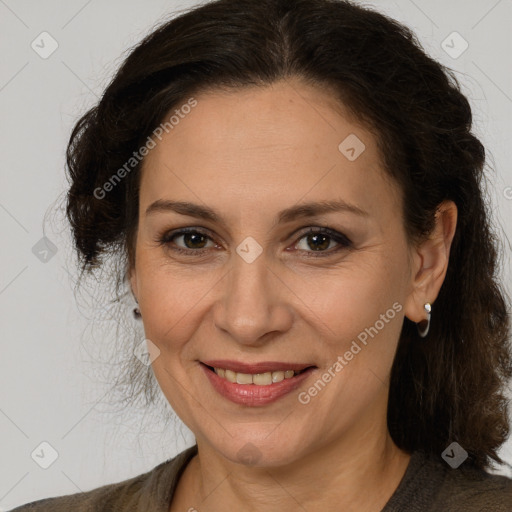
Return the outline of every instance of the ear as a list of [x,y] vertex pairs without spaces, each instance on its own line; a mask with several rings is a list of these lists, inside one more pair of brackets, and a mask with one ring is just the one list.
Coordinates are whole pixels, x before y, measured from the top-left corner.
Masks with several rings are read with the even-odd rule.
[[404,313],[410,320],[416,323],[426,319],[426,314],[424,308],[426,302],[433,304],[438,295],[447,271],[451,245],[455,232],[457,221],[457,207],[453,201],[444,201],[438,206],[435,217],[435,226],[429,238],[420,245],[412,250],[412,258],[410,291],[405,302]]
[[135,264],[132,264],[128,272],[130,284],[131,289],[136,301],[138,302],[138,298],[137,300],[138,294],[137,275],[136,273]]

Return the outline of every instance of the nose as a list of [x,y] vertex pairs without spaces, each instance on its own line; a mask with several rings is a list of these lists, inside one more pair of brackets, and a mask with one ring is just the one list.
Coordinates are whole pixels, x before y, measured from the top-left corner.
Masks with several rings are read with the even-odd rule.
[[216,327],[228,334],[240,344],[248,346],[257,346],[266,343],[278,333],[283,333],[291,328],[293,321],[293,309],[289,299],[292,293],[279,276],[277,272],[268,266],[263,254],[251,263],[245,261],[235,252],[230,270],[222,280],[222,292],[214,309],[214,318]]

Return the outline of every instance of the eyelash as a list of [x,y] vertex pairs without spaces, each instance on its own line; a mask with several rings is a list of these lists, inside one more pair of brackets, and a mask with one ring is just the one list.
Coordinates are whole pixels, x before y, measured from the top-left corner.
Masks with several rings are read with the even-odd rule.
[[[302,251],[310,257],[317,258],[330,256],[339,252],[344,249],[349,249],[353,247],[352,242],[344,235],[336,231],[329,228],[319,227],[314,227],[305,232],[301,233],[300,236],[294,246],[301,240],[309,235],[322,234],[327,236],[332,240],[341,245],[334,250],[328,250],[316,252],[314,251]],[[171,245],[172,240],[180,236],[188,234],[197,234],[202,235],[213,241],[206,231],[195,228],[185,228],[174,232],[166,232],[158,238],[159,245],[164,246],[174,252],[187,255],[200,256],[212,248],[192,249],[187,249],[180,247]]]

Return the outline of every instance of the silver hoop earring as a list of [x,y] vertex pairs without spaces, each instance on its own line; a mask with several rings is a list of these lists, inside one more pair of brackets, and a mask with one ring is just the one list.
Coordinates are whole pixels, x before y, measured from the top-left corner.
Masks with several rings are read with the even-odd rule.
[[[429,302],[425,303],[424,308],[427,314],[427,319],[417,323],[417,327],[419,336],[423,338],[425,338],[427,335],[429,331],[431,318],[431,305]],[[424,325],[425,323],[426,321],[426,325]],[[422,324],[421,326],[419,325]]]

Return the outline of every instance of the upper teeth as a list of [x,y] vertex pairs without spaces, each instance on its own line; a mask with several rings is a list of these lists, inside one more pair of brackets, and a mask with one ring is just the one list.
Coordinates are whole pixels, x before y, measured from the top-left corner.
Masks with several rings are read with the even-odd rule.
[[268,372],[257,374],[250,374],[240,373],[225,369],[219,368],[213,368],[216,374],[232,383],[245,384],[268,385],[279,382],[287,378],[292,378],[298,371],[291,370]]

